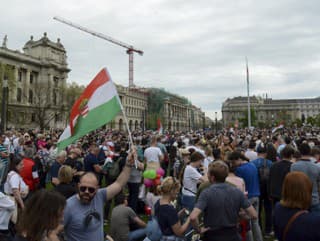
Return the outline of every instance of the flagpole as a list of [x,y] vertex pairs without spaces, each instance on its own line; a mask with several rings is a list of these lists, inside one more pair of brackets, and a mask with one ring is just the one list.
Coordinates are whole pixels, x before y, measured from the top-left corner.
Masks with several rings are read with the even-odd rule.
[[[124,118],[125,123],[128,133],[130,145],[130,149],[133,145],[134,147],[133,138],[132,140],[131,130],[130,132],[128,121],[123,107],[120,99],[118,93],[117,95],[117,99],[120,105],[121,110]],[[135,167],[137,170],[138,165],[137,167],[137,161],[135,158]]]
[[246,67],[247,77],[246,75],[247,81],[247,95],[248,101],[247,99],[248,103],[248,127],[250,130],[251,124],[251,115],[250,100],[249,85],[249,76],[248,63],[247,56],[246,58]]

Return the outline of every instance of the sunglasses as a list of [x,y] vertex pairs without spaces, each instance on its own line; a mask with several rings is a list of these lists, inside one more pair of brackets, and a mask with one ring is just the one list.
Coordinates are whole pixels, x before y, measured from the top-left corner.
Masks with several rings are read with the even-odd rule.
[[81,192],[86,192],[87,189],[90,194],[91,194],[95,192],[96,190],[96,189],[92,187],[80,186],[79,189]]

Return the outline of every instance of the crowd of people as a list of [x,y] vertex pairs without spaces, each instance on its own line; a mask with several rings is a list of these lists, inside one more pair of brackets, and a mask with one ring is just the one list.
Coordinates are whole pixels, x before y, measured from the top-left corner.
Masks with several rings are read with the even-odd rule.
[[261,241],[266,237],[281,241],[320,240],[320,232],[315,228],[320,222],[320,130],[311,128],[307,129],[282,129],[274,132],[270,129],[235,129],[231,128],[215,132],[211,131],[167,132],[162,134],[149,131],[137,131],[132,133],[133,144],[125,132],[111,130],[99,129],[85,136],[63,150],[58,150],[57,141],[61,132],[54,130],[42,132],[38,130],[22,131],[10,130],[0,135],[0,240],[7,241],[62,241],[101,240],[128,241],[150,240],[175,241],[181,240],[228,241],[250,240]]

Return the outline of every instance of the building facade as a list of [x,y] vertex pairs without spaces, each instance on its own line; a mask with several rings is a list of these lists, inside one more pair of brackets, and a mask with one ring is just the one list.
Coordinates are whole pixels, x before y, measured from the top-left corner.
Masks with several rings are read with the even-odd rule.
[[[320,97],[316,98],[292,99],[281,99],[263,98],[254,96],[250,98],[251,108],[254,113],[257,123],[265,123],[269,126],[273,126],[275,122],[286,122],[288,125],[297,119],[306,119],[311,116],[314,117],[320,114]],[[223,122],[225,127],[234,125],[235,121],[243,119],[247,113],[247,97],[236,97],[231,99],[228,98],[222,105],[222,112]]]
[[206,123],[205,114],[201,109],[193,105],[184,103],[178,96],[173,98],[169,98],[165,100],[163,110],[163,125],[165,130],[174,131],[188,131],[202,129],[206,127]]
[[2,69],[0,78],[2,83],[8,81],[7,116],[7,120],[5,124],[7,128],[44,128],[57,127],[61,128],[65,127],[68,118],[65,103],[64,92],[69,69],[67,63],[66,51],[58,38],[57,42],[50,41],[45,32],[43,36],[40,40],[35,41],[32,36],[23,48],[23,52],[11,50],[7,48],[7,39],[5,38],[0,49],[0,64]]
[[[123,109],[126,114],[129,129],[132,131],[137,130],[145,130],[146,122],[146,116],[148,108],[148,93],[145,89],[133,88],[125,87],[120,85],[116,85],[119,97],[123,107]],[[107,129],[108,128],[119,130],[126,130],[126,125],[124,117],[121,111],[112,122],[107,125]]]

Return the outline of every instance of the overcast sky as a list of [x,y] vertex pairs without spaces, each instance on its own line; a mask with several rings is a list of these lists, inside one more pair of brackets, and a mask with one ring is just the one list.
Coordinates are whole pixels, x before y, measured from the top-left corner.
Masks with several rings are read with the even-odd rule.
[[160,87],[177,94],[185,96],[204,110],[209,117],[213,118],[215,110],[220,113],[222,102],[229,97],[246,95],[245,56],[248,56],[252,94],[259,95],[266,93],[273,98],[320,97],[319,87],[320,83],[320,30],[319,25],[320,0],[271,0],[267,1],[251,0],[135,0],[67,0],[61,1],[55,0],[24,0],[1,1],[0,34],[1,41],[6,33],[8,37],[8,49],[21,49],[32,34],[35,40],[40,39],[45,31],[51,40],[55,41],[60,38],[67,51],[69,66],[72,70],[69,75],[68,82],[74,81],[80,84],[87,84],[102,67],[107,67],[115,83],[128,86],[128,56],[125,49],[53,20],[53,16],[60,16],[93,30],[106,34],[143,50],[144,56],[135,55],[134,72],[135,85],[146,87]]

